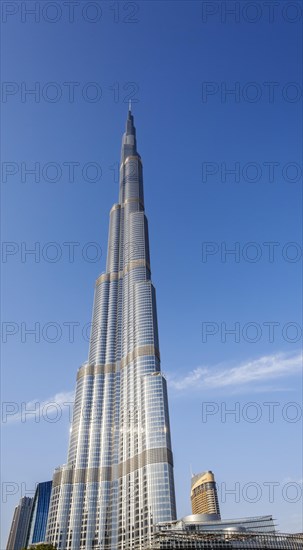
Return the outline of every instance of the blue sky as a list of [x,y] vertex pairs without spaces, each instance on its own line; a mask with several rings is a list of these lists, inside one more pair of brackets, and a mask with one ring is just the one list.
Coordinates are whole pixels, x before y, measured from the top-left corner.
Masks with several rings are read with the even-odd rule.
[[[273,513],[282,532],[302,530],[302,219],[302,3],[278,2],[273,12],[261,2],[241,2],[239,15],[225,13],[234,2],[87,2],[73,3],[74,17],[65,4],[38,2],[36,17],[25,12],[32,2],[2,2],[2,244],[2,401],[3,438],[2,471],[2,550],[5,546],[14,506],[23,494],[31,494],[36,482],[51,479],[53,469],[66,460],[69,429],[68,415],[78,366],[87,359],[86,327],[90,321],[95,279],[105,268],[109,210],[118,197],[117,168],[129,97],[132,97],[139,149],[144,165],[145,201],[150,230],[152,273],[157,293],[162,368],[168,379],[171,424],[174,453],[178,517],[189,513],[190,473],[213,469],[217,479],[223,518]],[[23,414],[26,407],[37,409],[36,417]],[[36,177],[26,172],[36,166]],[[25,333],[36,326],[36,335]],[[25,253],[35,247],[36,255]],[[226,408],[237,411],[228,416]],[[35,95],[25,93],[35,87]]]

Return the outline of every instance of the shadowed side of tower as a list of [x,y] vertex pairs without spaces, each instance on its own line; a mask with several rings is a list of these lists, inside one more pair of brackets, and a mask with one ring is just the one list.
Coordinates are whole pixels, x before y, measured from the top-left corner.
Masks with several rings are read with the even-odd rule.
[[47,531],[47,541],[57,545],[58,550],[72,550],[144,548],[151,541],[154,523],[176,519],[172,453],[171,446],[166,381],[161,372],[155,290],[151,282],[148,224],[144,209],[143,178],[142,161],[137,149],[133,114],[129,111],[122,142],[119,201],[111,208],[106,272],[97,279],[96,284],[88,363],[79,368],[67,464],[55,470]]

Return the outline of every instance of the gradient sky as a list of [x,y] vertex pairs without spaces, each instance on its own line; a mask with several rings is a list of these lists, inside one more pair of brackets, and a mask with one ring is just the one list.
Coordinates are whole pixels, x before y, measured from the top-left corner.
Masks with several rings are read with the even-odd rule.
[[[66,461],[69,431],[69,405],[72,401],[77,368],[87,359],[88,342],[85,334],[91,315],[95,279],[105,269],[109,210],[118,197],[117,169],[128,100],[132,96],[139,151],[143,159],[146,212],[149,220],[152,270],[157,296],[162,367],[168,381],[178,516],[189,514],[190,473],[213,469],[218,485],[223,518],[273,513],[281,531],[302,531],[302,228],[302,3],[283,1],[271,11],[261,2],[241,2],[239,15],[225,13],[235,2],[82,2],[38,3],[36,19],[25,12],[34,2],[2,2],[2,228],[2,407],[3,433],[2,476],[2,531],[1,550],[5,548],[14,506],[24,494],[31,495],[37,482],[51,479],[54,467]],[[23,414],[26,403],[28,409],[36,407],[37,416]],[[37,179],[24,171],[37,165]],[[36,255],[26,255],[24,250],[36,247]],[[73,257],[65,243],[75,243]],[[236,248],[236,255],[225,255],[224,250]],[[36,96],[24,93],[36,86]],[[24,334],[36,325],[36,335]],[[236,409],[236,415],[226,415],[226,409]],[[241,175],[225,173],[235,167]],[[225,334],[234,327],[238,334]],[[68,332],[74,322],[74,335]]]

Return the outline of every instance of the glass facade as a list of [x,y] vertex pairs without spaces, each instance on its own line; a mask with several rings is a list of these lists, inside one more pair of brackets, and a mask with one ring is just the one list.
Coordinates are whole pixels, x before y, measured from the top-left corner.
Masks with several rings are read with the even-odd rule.
[[214,476],[211,471],[207,471],[193,476],[191,482],[191,494],[192,514],[216,514],[219,520],[220,518],[220,511],[216,485]]
[[7,545],[6,550],[19,550],[23,549],[26,545],[27,536],[33,503],[33,499],[28,497],[21,497],[19,504],[15,509],[12,522]]
[[39,483],[37,486],[34,498],[32,511],[30,521],[28,537],[27,542],[27,546],[36,543],[41,542],[45,540],[46,529],[51,493],[52,485],[52,481],[46,481],[48,482]]
[[76,393],[67,464],[55,470],[46,539],[60,550],[122,549],[143,548],[150,543],[155,523],[170,521],[176,519],[174,482],[166,381],[161,372],[155,292],[151,279],[148,230],[148,224],[144,209],[143,178],[142,162],[136,146],[136,133],[131,112],[129,112],[122,143],[119,203],[114,205],[110,213],[109,236],[106,272],[97,279],[96,284],[88,362],[78,370]]

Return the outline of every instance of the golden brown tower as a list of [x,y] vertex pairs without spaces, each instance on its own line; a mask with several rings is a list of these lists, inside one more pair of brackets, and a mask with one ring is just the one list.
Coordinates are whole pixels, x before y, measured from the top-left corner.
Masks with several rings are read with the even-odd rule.
[[192,476],[191,487],[191,494],[192,514],[217,514],[220,520],[220,512],[216,484],[215,480],[214,475],[211,471],[208,471]]

